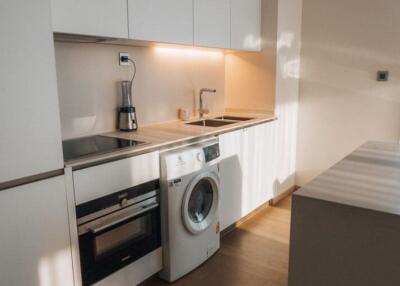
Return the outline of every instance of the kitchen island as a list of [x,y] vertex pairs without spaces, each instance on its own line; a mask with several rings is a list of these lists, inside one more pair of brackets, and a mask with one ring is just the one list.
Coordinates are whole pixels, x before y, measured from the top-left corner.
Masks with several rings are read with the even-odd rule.
[[291,234],[289,272],[289,286],[355,286],[400,285],[400,145],[395,143],[368,142],[363,145],[327,171],[302,188],[293,195]]

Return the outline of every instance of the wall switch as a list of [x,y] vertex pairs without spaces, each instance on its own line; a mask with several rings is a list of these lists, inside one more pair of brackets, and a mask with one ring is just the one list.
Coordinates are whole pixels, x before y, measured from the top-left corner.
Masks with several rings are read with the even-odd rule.
[[377,74],[377,81],[380,81],[385,82],[389,80],[389,71],[378,71]]
[[122,66],[128,66],[129,64],[129,53],[125,52],[120,52],[119,55],[119,65]]

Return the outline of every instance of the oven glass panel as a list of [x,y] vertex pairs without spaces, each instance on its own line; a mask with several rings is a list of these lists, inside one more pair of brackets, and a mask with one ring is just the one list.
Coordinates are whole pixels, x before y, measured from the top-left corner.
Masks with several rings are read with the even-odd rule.
[[103,255],[109,251],[117,248],[125,243],[134,241],[143,237],[151,235],[151,215],[147,215],[138,218],[114,229],[108,231],[100,235],[95,237],[95,254],[97,257]]

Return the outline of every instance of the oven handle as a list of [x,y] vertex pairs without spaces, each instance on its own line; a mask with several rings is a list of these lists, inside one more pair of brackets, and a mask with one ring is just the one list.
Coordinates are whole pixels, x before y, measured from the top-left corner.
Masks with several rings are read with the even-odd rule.
[[148,211],[155,208],[159,206],[160,205],[156,202],[150,204],[142,206],[138,208],[139,210],[122,217],[119,218],[111,222],[99,225],[95,227],[90,227],[88,230],[94,234],[96,234],[106,229],[113,227],[113,226],[122,222],[130,219],[138,215]]

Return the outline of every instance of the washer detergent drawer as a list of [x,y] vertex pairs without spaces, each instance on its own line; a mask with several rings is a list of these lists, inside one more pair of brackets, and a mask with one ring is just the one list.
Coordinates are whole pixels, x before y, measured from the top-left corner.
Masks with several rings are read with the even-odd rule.
[[154,180],[160,179],[159,155],[159,151],[125,159],[88,168],[76,171],[73,174],[76,205],[82,204],[91,201],[100,197],[106,196],[118,191],[122,190]]

